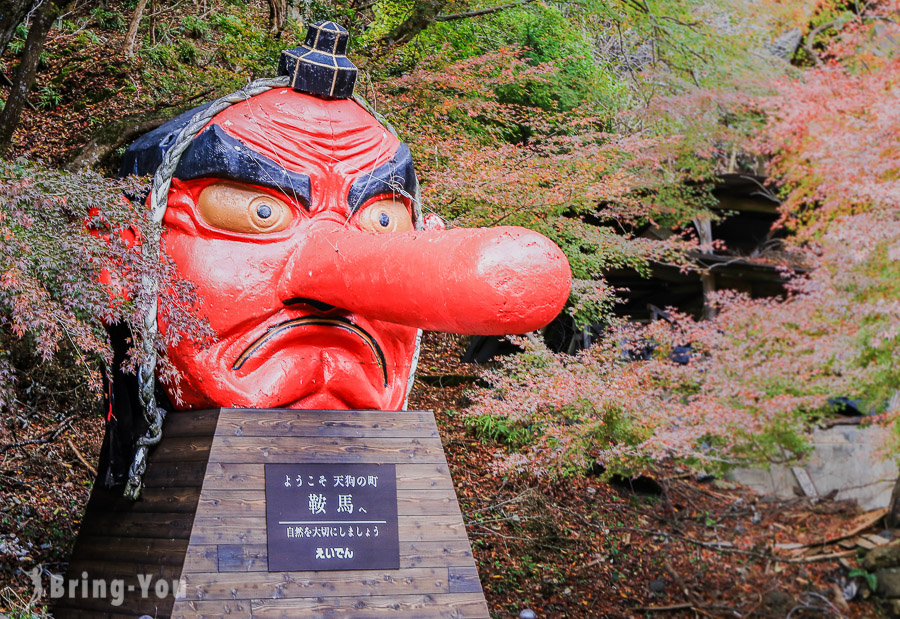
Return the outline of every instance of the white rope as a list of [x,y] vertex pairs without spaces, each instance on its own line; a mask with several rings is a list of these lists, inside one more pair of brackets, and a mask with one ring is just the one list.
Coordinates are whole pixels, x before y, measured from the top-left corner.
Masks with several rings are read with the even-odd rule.
[[[146,258],[152,262],[160,259],[162,222],[167,209],[168,195],[174,173],[182,155],[193,139],[208,123],[216,115],[230,106],[272,89],[289,86],[289,76],[281,76],[276,78],[258,80],[238,91],[216,100],[210,105],[193,116],[177,137],[174,144],[166,153],[161,164],[154,175],[150,197],[152,224],[146,232],[142,250],[148,252]],[[166,412],[157,406],[155,395],[155,374],[157,359],[158,320],[157,316],[159,283],[156,278],[145,275],[142,283],[151,301],[144,317],[142,332],[142,362],[138,372],[139,395],[145,420],[148,425],[147,432],[137,440],[137,449],[129,470],[129,477],[124,493],[126,497],[135,500],[140,496],[143,475],[146,470],[148,448],[158,443],[162,436],[162,425]]]

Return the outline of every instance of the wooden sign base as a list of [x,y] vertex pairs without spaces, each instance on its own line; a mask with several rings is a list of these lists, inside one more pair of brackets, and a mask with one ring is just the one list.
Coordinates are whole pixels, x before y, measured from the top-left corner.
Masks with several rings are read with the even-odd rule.
[[[92,493],[65,580],[50,589],[55,618],[132,619],[145,614],[155,618],[263,618],[490,617],[485,601],[434,419],[430,412],[324,411],[224,409],[169,414],[162,441],[151,454],[141,501],[133,503],[97,485]],[[269,572],[267,541],[266,464],[395,465],[399,569]]]

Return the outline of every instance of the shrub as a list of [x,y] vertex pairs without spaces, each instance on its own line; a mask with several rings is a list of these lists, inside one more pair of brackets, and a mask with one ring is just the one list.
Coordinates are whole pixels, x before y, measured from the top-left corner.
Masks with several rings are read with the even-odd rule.
[[[47,361],[58,352],[63,341],[88,370],[90,386],[99,393],[98,361],[111,361],[103,324],[122,321],[131,325],[137,341],[141,339],[143,308],[149,306],[144,277],[155,278],[163,283],[161,305],[166,308],[167,332],[156,341],[159,349],[187,333],[209,333],[194,313],[195,301],[190,284],[174,278],[174,266],[168,259],[152,263],[133,236],[152,229],[146,209],[127,200],[122,192],[138,190],[136,180],[110,180],[91,172],[71,174],[52,170],[21,159],[14,162],[0,161],[0,328],[5,336],[24,340],[33,354]],[[18,373],[10,359],[9,348],[0,349],[0,407],[15,407],[11,393]],[[164,370],[166,380],[174,380],[174,375]]]

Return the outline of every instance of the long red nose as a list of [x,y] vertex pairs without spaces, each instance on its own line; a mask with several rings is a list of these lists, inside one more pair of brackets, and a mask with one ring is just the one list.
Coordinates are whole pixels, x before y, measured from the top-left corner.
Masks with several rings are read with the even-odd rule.
[[497,334],[522,333],[543,327],[558,315],[567,300],[571,283],[571,271],[566,257],[554,243],[539,233],[516,227],[422,231],[381,235],[350,229],[330,222],[321,224],[315,232],[305,235],[293,254],[279,291],[283,298],[305,297],[334,305],[368,317],[429,330],[469,334]]

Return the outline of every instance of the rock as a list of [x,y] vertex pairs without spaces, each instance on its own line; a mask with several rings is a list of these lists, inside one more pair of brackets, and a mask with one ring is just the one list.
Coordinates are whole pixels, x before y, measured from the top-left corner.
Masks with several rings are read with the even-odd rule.
[[888,545],[890,546],[882,546],[871,549],[866,555],[862,563],[862,567],[869,571],[873,571],[877,569],[886,568],[900,567],[900,546]]
[[779,590],[773,590],[767,592],[763,597],[762,609],[773,615],[782,616],[786,616],[796,605],[796,601],[791,596],[784,592]]
[[528,609],[523,609],[518,616],[519,619],[536,619],[537,616],[534,610]]
[[876,593],[881,596],[891,598],[900,597],[900,568],[894,567],[888,567],[875,570],[875,574],[877,579],[877,588]]
[[795,28],[781,34],[769,43],[764,44],[764,48],[773,56],[787,61],[793,56],[800,44],[803,38],[803,34],[801,28]]
[[889,540],[894,539],[895,535],[892,531],[888,529],[885,529],[876,534],[880,537],[882,537]]
[[648,586],[651,592],[658,593],[662,593],[665,588],[665,581],[661,579],[654,579],[649,582]]

